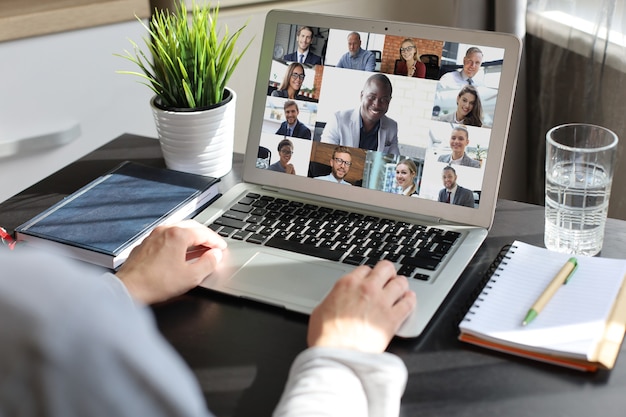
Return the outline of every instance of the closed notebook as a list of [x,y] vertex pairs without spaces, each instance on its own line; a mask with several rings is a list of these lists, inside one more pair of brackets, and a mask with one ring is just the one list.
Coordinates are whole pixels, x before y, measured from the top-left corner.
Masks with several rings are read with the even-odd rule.
[[578,268],[566,284],[561,286],[537,317],[524,327],[522,322],[530,308],[571,256],[515,241],[497,261],[482,290],[460,324],[460,340],[496,350],[577,369],[591,371],[601,368],[609,369],[613,367],[623,339],[626,319],[626,290],[621,290],[626,272],[626,260],[577,256]]
[[192,217],[218,195],[217,179],[210,177],[142,165],[130,162],[124,162],[116,168],[93,181],[27,222],[16,228],[16,238],[32,245],[52,249],[62,249],[64,254],[91,263],[114,269],[123,263],[132,249],[156,226]]

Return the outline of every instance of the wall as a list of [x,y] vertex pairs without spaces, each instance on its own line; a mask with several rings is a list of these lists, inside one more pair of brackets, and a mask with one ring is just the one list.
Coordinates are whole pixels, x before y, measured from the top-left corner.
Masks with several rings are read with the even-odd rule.
[[0,42],[0,55],[2,59],[0,75],[0,202],[38,181],[101,145],[125,132],[134,132],[147,135],[156,134],[148,102],[151,93],[130,76],[117,74],[116,70],[133,68],[126,61],[113,55],[130,47],[127,37],[140,40],[145,34],[138,21],[129,21],[107,25],[10,41]]
[[135,15],[143,18],[149,16],[149,0],[143,0],[22,0],[18,1],[10,0],[0,0],[0,42],[78,29],[87,28],[130,20]]

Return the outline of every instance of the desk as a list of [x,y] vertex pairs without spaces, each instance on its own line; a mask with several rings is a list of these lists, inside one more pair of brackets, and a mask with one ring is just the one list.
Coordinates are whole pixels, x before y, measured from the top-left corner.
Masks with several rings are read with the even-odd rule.
[[[503,200],[499,200],[494,224],[487,239],[449,296],[447,302],[421,337],[413,340],[393,340],[388,350],[404,359],[409,371],[409,379],[402,405],[402,416],[556,416],[623,416],[626,409],[626,359],[623,352],[614,370],[588,374],[496,353],[461,343],[456,340],[459,315],[487,268],[502,246],[518,239],[538,245],[543,241],[543,207]],[[153,307],[159,328],[197,375],[211,410],[219,416],[269,416],[282,391],[291,362],[305,347],[307,317],[199,289],[195,289],[183,296]],[[11,231],[18,225],[126,159],[154,166],[163,166],[159,145],[154,139],[130,135],[123,135],[0,205],[0,224]],[[611,219],[607,222],[604,257],[623,257],[626,244],[626,222]],[[234,170],[222,180],[221,186],[226,189],[241,180],[242,155],[235,154]]]

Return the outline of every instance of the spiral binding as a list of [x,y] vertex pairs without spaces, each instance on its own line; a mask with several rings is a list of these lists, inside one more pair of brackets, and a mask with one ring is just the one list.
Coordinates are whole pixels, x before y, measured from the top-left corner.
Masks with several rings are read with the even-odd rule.
[[464,309],[460,312],[462,313],[459,322],[464,321],[471,321],[471,315],[475,314],[472,310],[480,307],[480,303],[484,301],[484,296],[488,295],[491,288],[492,288],[491,283],[495,283],[500,275],[497,271],[502,271],[502,266],[508,265],[506,259],[510,259],[510,254],[514,254],[517,247],[511,244],[507,244],[501,248],[494,260],[484,274],[476,288],[468,298],[468,302]]

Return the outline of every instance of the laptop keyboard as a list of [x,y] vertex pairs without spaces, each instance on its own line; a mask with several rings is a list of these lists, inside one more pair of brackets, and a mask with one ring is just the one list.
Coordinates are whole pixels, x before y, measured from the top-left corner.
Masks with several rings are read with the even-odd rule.
[[248,193],[208,227],[225,237],[353,265],[375,265],[381,258],[395,262],[399,274],[426,281],[438,267],[460,237],[460,233],[427,226],[388,219],[254,193]]

